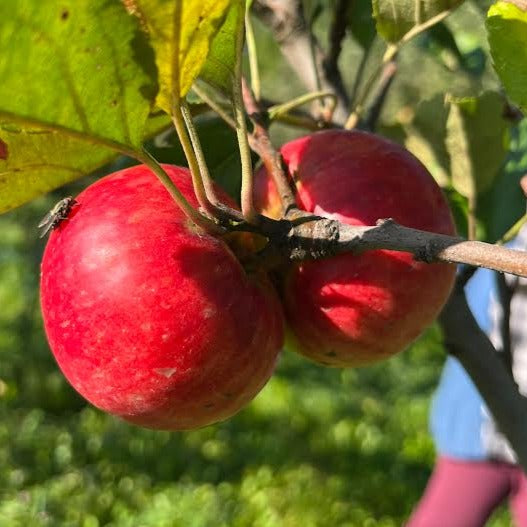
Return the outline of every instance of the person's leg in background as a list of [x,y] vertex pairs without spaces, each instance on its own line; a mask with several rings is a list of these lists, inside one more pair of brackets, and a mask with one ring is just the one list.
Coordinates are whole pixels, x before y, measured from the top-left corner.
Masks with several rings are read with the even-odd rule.
[[527,477],[520,467],[516,467],[516,472],[512,488],[510,499],[510,506],[511,514],[514,520],[516,527],[527,527]]
[[[511,490],[510,465],[502,463],[457,460],[439,456],[422,498],[407,523],[405,527],[483,527],[492,513],[505,499]],[[522,505],[519,503],[517,510],[521,512]]]

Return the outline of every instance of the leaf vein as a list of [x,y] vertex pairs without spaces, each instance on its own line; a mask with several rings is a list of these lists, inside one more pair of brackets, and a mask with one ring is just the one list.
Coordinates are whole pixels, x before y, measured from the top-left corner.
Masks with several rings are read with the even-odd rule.
[[55,163],[29,163],[31,164],[21,165],[4,171],[0,171],[0,177],[7,176],[11,175],[15,173],[28,172],[40,169],[47,168],[55,170],[61,170],[76,174],[81,177],[85,173],[77,168],[66,165]]
[[26,126],[45,129],[49,131],[63,134],[71,138],[91,144],[106,147],[132,157],[136,157],[137,152],[134,148],[110,139],[98,136],[92,133],[78,131],[59,124],[49,123],[41,120],[28,118],[0,110],[0,119],[5,119],[20,126]]
[[50,45],[56,54],[61,71],[64,77],[69,94],[73,103],[74,108],[81,123],[82,128],[84,132],[89,133],[90,129],[86,113],[83,107],[81,99],[78,93],[73,80],[73,76],[63,48],[58,45],[52,37],[51,37],[40,28],[35,26],[29,21],[19,15],[15,15],[15,19],[22,25],[26,26],[33,32],[40,37]]

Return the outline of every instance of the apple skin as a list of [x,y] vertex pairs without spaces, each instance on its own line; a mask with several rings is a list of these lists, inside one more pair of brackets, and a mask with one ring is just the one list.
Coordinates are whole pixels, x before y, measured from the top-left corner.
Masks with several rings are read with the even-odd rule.
[[[185,217],[165,189],[146,166],[135,166],[102,178],[81,193],[69,216],[50,234],[41,265],[41,304],[45,328],[51,349],[63,373],[75,389],[96,407],[136,424],[149,428],[175,430],[201,427],[230,417],[252,400],[271,376],[283,343],[283,315],[279,299],[264,277],[247,275],[233,253],[223,241],[202,231]],[[166,171],[192,205],[197,206],[188,170],[164,164]]]
[[[343,367],[367,365],[402,351],[434,320],[449,296],[455,278],[455,266],[446,264],[427,264],[416,261],[410,253],[382,250],[376,250],[357,255],[347,254],[291,266],[283,278],[283,299],[288,327],[286,348],[292,349],[322,364]],[[378,136],[364,132],[334,130],[318,132],[289,142],[280,150],[296,191],[297,200],[301,209],[353,225],[374,225],[379,218],[392,218],[401,225],[438,233],[454,235],[455,228],[448,205],[439,187],[424,166],[410,153],[398,145]],[[279,198],[274,184],[263,168],[256,175],[256,205],[264,214],[275,218],[280,214]]]

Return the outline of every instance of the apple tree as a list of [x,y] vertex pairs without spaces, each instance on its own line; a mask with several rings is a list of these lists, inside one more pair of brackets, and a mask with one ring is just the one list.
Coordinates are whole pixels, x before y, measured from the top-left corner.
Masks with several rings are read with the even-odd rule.
[[[463,287],[477,265],[527,277],[527,256],[504,246],[525,223],[525,198],[517,179],[500,177],[500,171],[522,125],[527,101],[527,5],[521,0],[473,3],[493,64],[488,64],[455,25],[455,12],[465,2],[437,0],[427,2],[258,0],[95,0],[91,2],[10,0],[0,4],[0,212],[5,212],[87,175],[113,172],[87,186],[79,195],[61,200],[40,223],[49,239],[42,262],[41,305],[49,345],[64,375],[77,391],[97,407],[142,426],[172,430],[195,428],[228,418],[247,404],[269,380],[282,348],[294,350],[323,366],[352,367],[377,362],[403,350],[441,314],[446,346],[461,360],[527,470],[527,404],[487,338],[480,332],[464,300]],[[264,78],[276,65],[265,61],[264,46],[277,46],[289,68],[280,85],[269,87]],[[443,70],[442,94],[427,79],[426,65],[408,51],[419,45]],[[456,264],[465,264],[456,277]],[[345,44],[354,41],[353,54]]]

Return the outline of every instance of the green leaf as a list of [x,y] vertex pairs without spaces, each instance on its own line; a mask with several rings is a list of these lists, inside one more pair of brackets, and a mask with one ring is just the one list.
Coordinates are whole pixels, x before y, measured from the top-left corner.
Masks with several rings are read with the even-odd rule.
[[406,133],[405,146],[409,150],[421,160],[432,174],[440,186],[445,187],[450,183],[449,170],[449,155],[445,147],[446,127],[448,114],[443,95],[439,94],[431,99],[421,102],[417,107],[412,122],[402,124]]
[[446,144],[450,157],[452,184],[459,193],[468,198],[472,198],[490,188],[498,174],[506,155],[508,147],[508,131],[510,123],[503,118],[504,100],[500,94],[493,92],[487,92],[480,96],[460,99],[450,98],[450,108],[448,116]]
[[135,19],[129,16],[119,3],[100,0],[81,2],[74,0],[49,0],[44,4],[34,0],[0,1],[0,139],[4,145],[4,155],[0,156],[0,212],[4,212],[36,196],[92,171],[119,153],[130,153],[141,146],[145,126],[156,91],[155,68],[151,51]]
[[[118,157],[120,151],[98,144],[93,144],[89,137],[72,137],[69,132],[54,131],[38,126],[19,126],[0,119],[0,214],[7,211],[76,179],[86,175]],[[169,117],[165,114],[148,119],[144,139],[154,136],[171,125]],[[8,155],[2,156],[2,143]]]
[[376,35],[375,23],[372,11],[372,4],[370,0],[358,0],[351,3],[351,5],[348,10],[348,27],[353,37],[363,49],[368,49],[371,45]]
[[523,111],[527,111],[527,6],[525,2],[516,1],[515,3],[500,1],[490,7],[486,24],[491,53],[495,69],[499,76],[510,98],[521,107]]
[[377,32],[387,41],[393,43],[397,42],[409,31],[414,27],[421,25],[440,13],[452,10],[462,3],[464,0],[372,0],[373,11],[376,22]]
[[527,172],[527,120],[523,119],[511,132],[511,141],[510,150],[503,168],[490,189],[480,197],[478,211],[478,219],[482,224],[487,234],[487,240],[493,242],[501,237],[525,212],[526,203],[525,196],[520,187],[520,180]]
[[236,57],[236,41],[239,24],[243,23],[244,11],[243,1],[239,0],[233,0],[232,5],[229,10],[225,21],[219,30],[211,45],[210,52],[202,70],[199,76],[205,81],[221,91],[228,96],[232,95],[233,80],[235,75]]
[[160,91],[156,103],[170,115],[174,104],[187,94],[204,65],[210,50],[212,41],[222,25],[233,0],[125,0],[126,6],[131,13],[137,15],[150,34],[151,43],[154,48],[159,75]]

